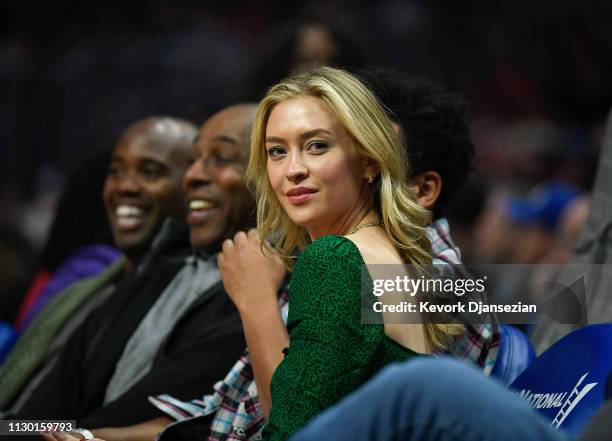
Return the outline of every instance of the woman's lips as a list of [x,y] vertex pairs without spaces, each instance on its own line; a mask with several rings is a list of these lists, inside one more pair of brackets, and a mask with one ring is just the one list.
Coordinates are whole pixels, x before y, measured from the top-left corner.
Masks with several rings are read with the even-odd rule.
[[292,192],[294,193],[289,192],[287,195],[287,199],[291,204],[298,205],[306,202],[313,198],[317,191],[315,190],[305,190],[307,191]]

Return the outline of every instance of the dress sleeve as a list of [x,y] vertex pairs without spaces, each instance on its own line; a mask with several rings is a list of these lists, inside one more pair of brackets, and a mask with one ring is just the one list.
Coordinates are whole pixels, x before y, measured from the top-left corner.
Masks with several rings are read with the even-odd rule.
[[333,239],[315,241],[304,253],[295,268],[291,283],[288,327],[290,338],[290,346],[283,361],[276,370],[271,384],[272,406],[268,425],[264,431],[264,439],[275,440],[285,440],[322,410],[335,403],[365,381],[371,361],[375,355],[377,343],[374,333],[375,327],[360,325],[361,257],[355,245],[347,239],[333,236]]

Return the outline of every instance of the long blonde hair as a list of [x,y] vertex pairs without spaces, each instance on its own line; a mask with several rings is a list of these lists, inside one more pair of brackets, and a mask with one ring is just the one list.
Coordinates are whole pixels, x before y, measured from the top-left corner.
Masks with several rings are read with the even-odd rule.
[[[247,171],[247,183],[256,196],[257,204],[257,225],[261,237],[275,236],[275,248],[290,269],[294,260],[289,256],[295,248],[304,249],[311,241],[306,229],[295,224],[284,211],[271,186],[267,172],[267,159],[265,144],[267,122],[274,107],[281,102],[306,96],[318,98],[324,102],[356,142],[357,153],[377,164],[380,172],[373,184],[372,193],[372,207],[377,213],[389,238],[404,262],[421,268],[431,263],[431,245],[424,228],[431,223],[430,212],[417,204],[407,185],[408,161],[401,143],[381,105],[370,91],[354,76],[343,70],[327,67],[321,67],[314,70],[287,78],[271,88],[259,104],[253,125],[249,165]],[[450,334],[456,333],[450,325],[426,324],[428,337],[435,348],[443,349]]]

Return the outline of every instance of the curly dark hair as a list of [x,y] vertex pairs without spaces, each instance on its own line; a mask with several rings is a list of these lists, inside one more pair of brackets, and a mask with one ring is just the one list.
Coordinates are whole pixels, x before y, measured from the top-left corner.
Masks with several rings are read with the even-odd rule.
[[390,69],[377,67],[366,69],[360,72],[360,76],[385,107],[389,117],[401,126],[404,133],[404,143],[411,167],[411,178],[427,171],[436,171],[442,179],[442,188],[433,210],[434,219],[444,216],[447,204],[456,189],[465,183],[472,169],[472,162],[475,151],[466,117],[467,105],[461,96],[448,92],[440,85],[422,77],[412,76]]

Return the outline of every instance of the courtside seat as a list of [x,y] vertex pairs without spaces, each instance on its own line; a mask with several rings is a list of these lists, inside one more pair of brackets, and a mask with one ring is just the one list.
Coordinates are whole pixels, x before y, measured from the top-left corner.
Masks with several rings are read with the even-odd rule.
[[576,436],[580,434],[596,412],[604,404],[606,392],[606,384],[612,369],[612,324],[596,324],[574,331],[560,340],[534,360],[529,366],[510,386],[533,407],[549,419],[554,427],[562,429]]
[[504,384],[509,385],[523,372],[536,357],[534,348],[527,336],[520,330],[510,325],[500,324],[500,345],[497,359],[491,375],[499,380]]

